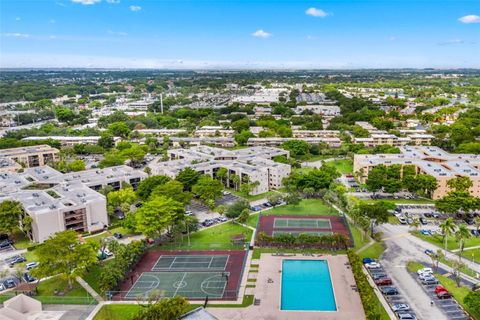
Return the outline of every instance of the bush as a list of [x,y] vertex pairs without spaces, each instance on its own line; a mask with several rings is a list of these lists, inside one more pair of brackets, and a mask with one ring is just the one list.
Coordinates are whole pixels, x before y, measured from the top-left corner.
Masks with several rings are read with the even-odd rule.
[[270,236],[263,232],[259,232],[257,238],[257,243],[259,246],[270,247],[299,248],[313,248],[336,249],[336,250],[347,249],[349,242],[348,238],[341,234],[323,235],[319,236],[302,233],[297,236],[290,234],[283,234],[275,236]]
[[364,309],[367,320],[374,320],[381,319],[381,314],[373,306],[378,305],[378,300],[374,292],[372,287],[368,281],[366,276],[362,269],[363,265],[361,260],[359,256],[352,251],[350,249],[347,253],[351,266],[352,271],[355,279],[360,296]]
[[229,218],[235,218],[239,217],[243,210],[247,209],[251,208],[250,207],[249,203],[245,200],[241,200],[243,201],[239,201],[229,206],[226,211],[225,215]]

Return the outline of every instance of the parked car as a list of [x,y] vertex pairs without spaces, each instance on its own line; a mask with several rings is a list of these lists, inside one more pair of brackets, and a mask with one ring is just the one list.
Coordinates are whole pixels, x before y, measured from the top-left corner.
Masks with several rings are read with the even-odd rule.
[[8,289],[10,288],[14,288],[16,285],[15,281],[11,279],[8,279],[3,282],[3,286]]
[[426,254],[430,256],[433,256],[435,254],[433,250],[429,249],[427,249],[423,252]]
[[121,233],[117,232],[116,231],[113,235],[116,239],[120,239],[124,237],[123,236]]
[[448,290],[444,287],[441,285],[440,285],[436,287],[434,291],[436,294],[440,292],[448,292]]
[[417,319],[416,316],[410,313],[404,312],[397,312],[397,317],[401,320],[415,320]]
[[426,279],[429,279],[434,278],[433,274],[426,272],[427,273],[423,273],[419,275],[419,279],[422,281]]
[[7,239],[8,240],[4,240],[0,242],[0,249],[8,248],[10,247],[12,243],[11,241]]
[[480,283],[477,283],[472,286],[472,291],[477,292],[475,291],[480,291]]
[[439,283],[437,279],[433,277],[428,277],[430,278],[426,278],[422,280],[422,284],[427,285],[434,285]]
[[37,267],[40,264],[37,262],[29,262],[31,263],[27,263],[25,267],[26,270],[30,270]]
[[428,223],[426,219],[422,217],[420,217],[419,220],[422,225],[427,225]]
[[392,310],[395,312],[402,311],[406,311],[410,310],[410,308],[408,304],[404,304],[402,303],[400,304],[395,304],[392,306]]
[[446,291],[441,291],[436,294],[438,299],[448,299],[452,298],[452,296],[450,292]]
[[427,274],[433,274],[433,270],[431,268],[425,267],[426,268],[419,269],[417,272],[417,273],[420,277],[421,274],[429,273]]
[[365,264],[365,267],[369,269],[379,269],[381,268],[381,264],[377,262],[373,262]]
[[423,229],[419,232],[423,235],[430,235],[432,234],[431,230]]
[[473,225],[475,223],[474,219],[470,218],[465,218],[464,221],[469,225]]
[[399,222],[401,223],[399,224],[407,224],[407,219],[405,217],[401,216],[399,216],[400,217],[397,217]]
[[229,195],[232,193],[228,191],[224,191],[222,192],[224,196]]
[[374,259],[367,257],[362,259],[363,263],[363,264],[367,264],[370,263],[375,262],[375,259]]
[[25,274],[24,272],[23,278],[25,281],[29,283],[34,282],[38,279],[32,276],[27,272]]
[[384,278],[387,278],[388,276],[387,274],[383,273],[374,273],[373,275],[372,273],[372,278],[374,281],[377,280]]
[[472,229],[471,232],[472,235],[478,237],[480,236],[480,231],[475,229]]
[[224,222],[228,221],[228,218],[227,218],[223,216],[218,219],[222,222]]
[[398,295],[398,291],[395,287],[391,287],[385,286],[380,288],[382,294],[387,295]]
[[0,284],[0,292],[5,290],[6,289],[3,284]]
[[392,285],[393,283],[391,279],[389,278],[382,278],[375,280],[375,284],[378,286]]
[[9,266],[12,267],[16,264],[18,263],[22,263],[27,261],[26,260],[23,256],[19,255],[12,257],[9,261]]

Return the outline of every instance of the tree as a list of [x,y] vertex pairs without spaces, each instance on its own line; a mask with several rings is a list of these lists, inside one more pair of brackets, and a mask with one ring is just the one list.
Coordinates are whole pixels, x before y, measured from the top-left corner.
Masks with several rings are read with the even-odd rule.
[[146,154],[145,146],[141,146],[137,144],[133,144],[130,148],[125,149],[121,151],[121,155],[125,158],[129,159],[130,161],[133,165],[137,164],[144,160],[144,158]]
[[150,197],[163,196],[171,198],[185,205],[189,203],[193,195],[189,192],[184,191],[184,186],[180,181],[172,180],[165,183],[154,188],[150,196]]
[[83,160],[74,160],[67,165],[68,171],[72,171],[76,172],[85,170],[86,168],[85,164]]
[[97,144],[105,149],[109,149],[113,147],[115,145],[114,140],[113,134],[111,132],[107,131],[106,131],[101,134]]
[[461,176],[448,180],[447,185],[452,189],[456,191],[467,191],[473,186],[473,182],[472,181],[469,177],[465,176]]
[[131,186],[130,188],[124,188],[117,190],[119,191],[114,191],[110,192],[107,196],[108,204],[111,208],[121,208],[122,212],[126,213],[130,211],[130,207],[137,199],[137,195]]
[[459,260],[461,263],[462,254],[464,250],[465,240],[470,239],[471,235],[469,228],[464,224],[459,224],[458,229],[455,233],[455,238],[457,242],[459,242],[460,251],[459,252]]
[[215,205],[215,201],[222,196],[223,184],[219,181],[214,179],[207,175],[204,175],[199,178],[197,182],[192,188],[192,192],[201,198],[212,210]]
[[72,289],[75,278],[82,275],[88,267],[97,262],[96,254],[97,248],[93,244],[89,242],[82,244],[78,242],[78,236],[76,232],[72,230],[66,230],[55,234],[44,242],[44,243],[35,250],[38,256],[39,266],[31,271],[32,275],[39,278],[58,275],[68,281],[68,288]]
[[358,206],[359,214],[368,217],[370,221],[370,226],[371,234],[372,238],[374,234],[374,227],[381,224],[388,222],[388,217],[390,216],[389,211],[396,207],[395,205],[385,201],[380,201],[373,203],[369,203],[361,202]]
[[166,183],[171,180],[168,176],[155,176],[149,177],[145,179],[140,182],[137,188],[137,193],[140,198],[144,200],[147,200],[152,192],[157,186],[162,185]]
[[294,192],[293,193],[289,193],[284,199],[286,203],[295,207],[296,206],[300,203],[301,199],[301,197],[297,194],[299,193]]
[[282,144],[282,148],[290,152],[291,157],[308,156],[309,154],[309,149],[310,151],[309,145],[308,143],[302,140],[291,140],[287,141]]
[[21,217],[24,213],[23,205],[20,202],[11,200],[6,200],[0,203],[0,231],[7,234],[11,235],[16,228],[19,228],[19,225]]
[[216,171],[215,176],[215,178],[219,179],[223,184],[225,184],[228,172],[229,171],[225,168],[220,168]]
[[248,209],[250,208],[250,204],[245,200],[240,200],[242,201],[238,201],[228,207],[225,214],[227,218],[237,218],[241,214],[244,209]]
[[126,158],[118,151],[114,149],[108,153],[104,155],[106,156],[100,161],[99,166],[101,168],[122,165],[125,163]]
[[226,209],[227,208],[223,205],[220,205],[216,207],[215,211],[221,215],[223,215],[225,213]]
[[236,190],[238,190],[241,180],[239,175],[234,174],[230,176],[230,178],[234,184],[235,191]]
[[113,122],[115,123],[111,123],[108,127],[108,131],[112,133],[115,136],[119,136],[123,138],[127,138],[131,130],[127,125],[125,122]]
[[280,194],[275,192],[267,197],[268,202],[274,207],[279,204],[282,200],[282,195]]
[[189,167],[186,168],[179,172],[178,177],[177,175],[176,180],[180,181],[183,185],[185,190],[187,191],[191,191],[194,184],[195,185],[200,177],[200,173],[197,172]]
[[239,216],[238,215],[237,221],[241,223],[245,223],[248,219],[250,215],[250,210],[246,208],[247,209],[243,209]]
[[450,192],[442,198],[437,200],[435,203],[436,208],[441,212],[453,214],[456,213],[467,213],[471,211],[479,208],[480,203],[477,198],[473,197],[468,191],[459,191],[455,190]]
[[470,310],[480,310],[480,291],[470,291],[465,297],[463,303],[468,306]]
[[146,305],[144,305],[142,309],[133,319],[136,320],[170,320],[179,319],[180,316],[185,313],[189,304],[187,300],[180,296],[176,296],[172,298],[161,298],[158,302]]
[[241,132],[236,134],[235,134],[234,138],[238,145],[243,146],[247,144],[248,140],[254,136],[252,132],[245,130]]
[[445,252],[447,251],[447,247],[448,237],[452,235],[455,231],[456,230],[456,226],[453,220],[453,218],[449,217],[444,222],[439,225],[440,229],[441,229],[444,240],[444,248]]
[[137,210],[135,214],[136,226],[137,231],[142,233],[149,238],[154,238],[159,236],[167,229],[177,222],[184,214],[184,206],[179,202],[163,196],[158,196],[144,203],[142,207]]
[[387,173],[387,167],[384,165],[377,165],[370,170],[366,181],[366,186],[367,190],[372,192],[374,193],[380,190],[384,185],[388,178]]

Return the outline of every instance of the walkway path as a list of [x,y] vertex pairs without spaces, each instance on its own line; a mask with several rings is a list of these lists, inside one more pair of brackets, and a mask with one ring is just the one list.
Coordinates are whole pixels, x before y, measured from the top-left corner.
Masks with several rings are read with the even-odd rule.
[[104,300],[88,283],[82,278],[78,276],[76,279],[79,284],[97,301],[99,302],[99,303],[104,301]]

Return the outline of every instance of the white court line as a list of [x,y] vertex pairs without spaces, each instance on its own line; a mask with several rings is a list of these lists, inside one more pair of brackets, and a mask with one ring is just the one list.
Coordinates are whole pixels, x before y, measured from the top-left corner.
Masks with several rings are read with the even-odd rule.
[[175,256],[172,262],[168,268],[168,269],[172,269],[172,267],[174,264],[177,258],[176,256]]
[[[184,272],[184,274],[182,278],[179,283],[180,284],[182,283],[185,278],[187,274],[187,272]],[[176,296],[178,291],[180,288],[180,287],[179,285],[176,289],[176,290],[173,296],[171,297],[175,297]]]
[[[139,280],[144,276],[143,272],[142,274],[137,280],[127,293],[125,296],[125,298],[129,298],[131,292],[139,282],[143,283],[144,282],[148,283],[153,284],[156,282],[154,281],[143,281]],[[157,281],[157,285],[153,286],[150,287],[150,290],[145,291],[143,290],[138,290],[143,292],[139,293],[145,295],[154,288],[158,288],[160,285],[160,280],[157,276],[153,275],[144,275],[146,276],[155,278]],[[142,287],[138,288],[136,289],[145,289]]]

